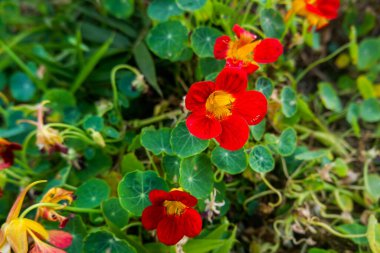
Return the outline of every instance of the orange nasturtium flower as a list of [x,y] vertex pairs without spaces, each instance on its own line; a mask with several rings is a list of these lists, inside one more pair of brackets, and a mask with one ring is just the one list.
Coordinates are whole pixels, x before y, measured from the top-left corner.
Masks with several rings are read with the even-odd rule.
[[49,101],[44,101],[37,105],[37,122],[28,120],[22,120],[19,122],[25,122],[37,126],[36,140],[36,144],[41,151],[50,154],[57,151],[66,154],[68,151],[67,147],[63,145],[63,138],[61,134],[56,130],[44,124],[44,111],[48,109],[44,105]]
[[10,142],[3,138],[0,138],[0,170],[2,170],[8,168],[12,166],[14,162],[14,156],[13,151],[16,150],[20,150],[22,149],[21,145],[20,145],[16,143]]
[[291,10],[287,13],[286,18],[287,20],[291,15],[296,14],[302,16],[306,18],[309,24],[309,31],[312,27],[316,27],[316,29],[320,29],[327,25],[328,25],[329,21],[335,19],[338,15],[338,10],[340,6],[340,0],[294,0],[292,4]]
[[256,40],[257,36],[247,31],[235,23],[233,30],[236,35],[235,40],[226,35],[221,36],[216,39],[214,47],[214,55],[216,59],[226,59],[226,66],[243,68],[247,74],[253,73],[259,68],[259,64],[274,63],[283,52],[283,47],[279,40],[274,38],[268,38],[261,40]]
[[176,245],[184,236],[191,237],[195,237],[202,231],[202,219],[199,213],[193,208],[197,203],[197,199],[193,196],[179,188],[175,188],[168,192],[161,190],[152,190],[149,194],[149,198],[152,203],[152,205],[145,208],[142,214],[142,223],[145,229],[150,230],[157,229],[157,234],[158,240],[167,245]]
[[72,191],[68,191],[64,189],[60,188],[51,188],[43,197],[40,202],[41,203],[46,203],[59,204],[62,206],[58,207],[51,207],[45,206],[39,207],[36,216],[35,220],[36,220],[40,217],[50,221],[58,221],[60,225],[58,226],[61,228],[65,227],[66,224],[69,219],[69,218],[63,216],[57,213],[56,210],[63,209],[67,204],[71,204],[74,199],[74,196]]
[[[20,217],[20,213],[23,201],[28,191],[35,185],[47,181],[37,181],[27,186],[19,195],[13,205],[9,213],[5,223],[1,226],[0,235],[0,252],[10,252],[10,249],[17,253],[65,253],[65,251],[60,249],[70,247],[73,238],[72,235],[66,232],[58,230],[47,230],[39,223],[30,219]],[[33,244],[30,251],[28,251],[30,242],[34,243]]]

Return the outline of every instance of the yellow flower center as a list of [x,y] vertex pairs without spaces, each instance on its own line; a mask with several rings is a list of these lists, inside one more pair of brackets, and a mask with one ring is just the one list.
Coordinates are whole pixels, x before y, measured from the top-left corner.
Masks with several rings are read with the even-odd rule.
[[177,201],[171,201],[167,200],[162,204],[166,207],[166,211],[168,215],[180,215],[184,212],[187,207],[186,205],[181,202]]
[[224,91],[214,91],[208,98],[206,102],[206,109],[208,113],[209,113],[216,118],[216,119],[221,120],[231,115],[233,113],[231,112],[233,105],[234,100],[235,102],[235,98],[230,94]]

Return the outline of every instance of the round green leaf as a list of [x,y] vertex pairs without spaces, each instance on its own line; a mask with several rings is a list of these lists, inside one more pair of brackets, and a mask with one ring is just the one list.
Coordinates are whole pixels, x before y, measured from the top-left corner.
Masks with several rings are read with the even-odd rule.
[[102,201],[108,198],[110,193],[110,188],[107,183],[103,180],[94,178],[89,180],[84,183],[77,189],[76,194],[77,197],[75,201],[75,206],[83,208],[92,208],[96,207],[100,205]]
[[207,1],[208,0],[176,0],[177,3],[180,8],[187,11],[194,11],[199,9],[205,5]]
[[269,99],[273,91],[274,87],[271,80],[269,78],[263,77],[261,77],[257,80],[256,85],[256,90],[261,92],[265,95],[267,99]]
[[128,224],[129,218],[129,213],[124,209],[122,207],[120,203],[118,198],[110,198],[102,203],[102,208],[103,214],[107,221],[113,225],[119,228],[123,228],[124,227]]
[[160,128],[159,130],[155,130],[153,127],[143,128],[141,135],[141,143],[144,147],[152,152],[156,155],[158,155],[165,152],[165,153],[170,154],[172,153],[172,148],[170,144],[170,139],[171,129],[167,128]]
[[366,122],[371,122],[371,123],[380,121],[380,103],[378,99],[374,98],[372,98],[364,100],[364,102],[360,104],[359,113],[361,118]]
[[217,60],[214,58],[209,57],[207,58],[200,58],[199,63],[200,68],[203,76],[207,76],[208,75],[216,72],[220,72],[224,67],[225,65],[225,61],[221,60]]
[[121,171],[123,175],[127,173],[132,172],[138,170],[142,171],[144,170],[144,166],[142,162],[137,159],[136,155],[132,152],[131,153],[125,154],[123,157],[121,164]]
[[286,128],[282,133],[279,139],[278,147],[278,151],[283,157],[289,156],[293,154],[296,148],[297,141],[297,137],[296,132],[293,128]]
[[318,89],[319,95],[321,98],[323,105],[328,109],[335,112],[341,112],[342,110],[342,105],[340,100],[335,90],[330,83],[322,82],[318,84]]
[[179,180],[181,187],[188,191],[193,195],[198,198],[204,198],[208,196],[212,190],[213,186],[213,174],[211,166],[211,162],[207,156],[203,154],[183,159],[181,163],[180,172],[180,180]]
[[369,69],[374,65],[380,60],[380,39],[376,38],[367,38],[363,40],[362,40],[360,44],[359,43],[358,61],[357,65],[359,70],[364,70]]
[[150,4],[149,4],[147,12],[149,17],[154,20],[163,21],[167,21],[170,17],[180,15],[184,12],[177,5],[175,0],[155,0]]
[[176,156],[165,156],[162,160],[162,166],[164,169],[166,173],[167,179],[172,182],[177,183],[179,179],[179,174],[181,159]]
[[174,128],[171,134],[170,142],[172,146],[173,150],[178,156],[182,158],[192,156],[200,153],[207,148],[209,144],[209,140],[202,140],[194,136],[189,132],[185,123],[181,122]]
[[107,12],[116,17],[122,19],[129,18],[127,17],[131,16],[134,10],[134,0],[102,0],[102,2]]
[[84,252],[89,253],[111,252],[114,253],[136,253],[135,249],[126,242],[128,241],[118,239],[114,235],[109,232],[103,231],[98,231],[90,234],[86,238],[84,244]]
[[165,59],[172,59],[177,56],[180,55],[185,48],[188,36],[186,27],[182,25],[179,21],[168,21],[159,24],[152,29],[147,36],[147,43],[150,49],[158,56]]
[[296,92],[291,88],[287,86],[282,89],[281,94],[282,111],[285,116],[288,117],[288,118],[294,116],[297,111],[297,99]]
[[280,13],[279,13],[273,9],[263,9],[260,14],[260,21],[262,28],[264,32],[267,37],[277,38],[281,38],[285,30],[285,26],[284,21]]
[[192,33],[191,38],[191,45],[195,53],[196,54],[200,57],[212,57],[214,56],[213,51],[216,38],[222,35],[222,33],[218,30],[214,28],[208,27],[199,27]]
[[266,124],[266,119],[264,118],[259,124],[251,126],[249,126],[250,130],[251,133],[253,137],[256,141],[260,141],[262,138],[265,132]]
[[90,156],[86,158],[85,166],[82,170],[78,171],[75,171],[75,172],[79,179],[83,181],[87,179],[97,175],[108,170],[112,167],[112,160],[111,156],[107,154],[103,151],[99,149],[95,149],[97,150],[86,150],[85,155],[86,157],[86,154],[90,154]]
[[94,130],[99,132],[100,131],[104,128],[104,120],[102,117],[96,116],[87,116],[83,123],[83,128],[87,130],[88,129],[94,129]]
[[320,159],[324,157],[327,157],[329,154],[328,150],[320,150],[310,151],[306,150],[306,151],[299,154],[295,156],[295,159],[300,160],[308,161],[313,160]]
[[71,245],[67,248],[64,250],[68,253],[75,253],[82,252],[83,246],[83,242],[87,232],[86,227],[80,215],[75,215],[74,217],[70,218],[70,220],[66,225],[64,228],[64,231],[68,232],[72,235],[73,239]]
[[55,89],[50,89],[44,94],[43,99],[44,100],[48,100],[51,102],[47,105],[50,107],[54,110],[63,111],[64,109],[68,107],[72,107],[76,106],[76,100],[72,93],[64,89],[57,88]]
[[271,153],[267,147],[260,145],[258,145],[254,147],[249,155],[249,164],[252,169],[256,172],[261,173],[265,173],[269,172],[274,169],[275,162],[273,157]]
[[13,97],[14,98],[19,101],[24,102],[30,101],[34,96],[36,91],[36,87],[28,77],[28,76],[21,72],[16,72],[11,76],[10,81],[10,90]]
[[118,188],[118,193],[121,206],[133,214],[137,216],[141,216],[142,212],[145,208],[151,204],[149,198],[149,194],[151,190],[155,189],[168,190],[168,186],[166,185],[165,181],[158,176],[156,172],[150,171],[137,171],[126,174],[120,182]]
[[226,172],[230,174],[238,174],[244,171],[248,165],[247,156],[243,149],[240,149],[236,151],[229,151],[224,149],[220,147],[216,147],[212,152],[211,156],[211,160],[213,164],[221,170]]

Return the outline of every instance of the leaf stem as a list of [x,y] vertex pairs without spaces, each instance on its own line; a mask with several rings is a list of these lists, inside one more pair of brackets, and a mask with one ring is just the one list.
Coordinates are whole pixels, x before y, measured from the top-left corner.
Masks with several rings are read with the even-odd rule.
[[128,224],[119,230],[124,231],[131,227],[136,226],[140,226],[143,224],[140,222],[132,222]]
[[274,207],[275,207],[279,206],[282,202],[283,198],[282,199],[282,194],[275,188],[274,188],[266,178],[264,173],[260,173],[260,175],[263,181],[267,186],[269,188],[278,196],[278,201],[275,203],[269,203],[269,206]]
[[141,128],[141,127],[162,121],[166,119],[169,119],[177,116],[183,113],[180,109],[172,111],[160,115],[145,119],[140,120],[136,120],[132,121],[132,124],[134,128]]

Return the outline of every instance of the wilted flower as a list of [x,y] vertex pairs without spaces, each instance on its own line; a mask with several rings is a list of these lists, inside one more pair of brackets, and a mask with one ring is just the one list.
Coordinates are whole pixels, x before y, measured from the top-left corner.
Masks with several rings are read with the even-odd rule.
[[56,212],[56,210],[63,209],[66,205],[71,204],[74,199],[74,197],[73,192],[60,188],[52,188],[44,195],[40,202],[40,203],[44,203],[61,204],[61,206],[59,207],[53,207],[45,206],[39,207],[36,216],[35,220],[36,220],[40,217],[41,217],[50,221],[58,221],[60,225],[59,224],[60,228],[63,228],[66,224],[68,220],[68,218],[61,215]]
[[239,25],[235,24],[233,30],[237,37],[236,39],[231,39],[227,34],[217,38],[214,47],[214,55],[216,59],[226,59],[227,61],[226,66],[235,67],[239,67],[245,70],[247,74],[253,73],[259,68],[259,64],[265,64],[275,62],[283,52],[283,47],[279,40],[274,38],[268,38],[261,40],[256,40],[257,36],[243,29]]
[[214,138],[219,142],[221,147],[230,150],[236,150],[242,148],[248,139],[249,135],[249,129],[248,125],[255,125],[261,122],[267,112],[267,102],[266,98],[261,92],[255,91],[247,91],[247,76],[245,72],[237,68],[224,68],[216,78],[215,83],[210,81],[205,81],[194,83],[190,88],[185,101],[186,107],[191,113],[187,119],[186,124],[191,134],[203,140]]
[[168,192],[161,190],[152,190],[149,194],[149,198],[152,203],[152,205],[145,208],[142,214],[142,223],[145,229],[150,230],[157,229],[157,234],[158,240],[167,245],[176,245],[184,236],[191,237],[195,237],[202,231],[202,220],[200,214],[193,208],[197,203],[197,199],[193,196],[177,188],[175,188]]
[[[10,247],[14,252],[21,253],[62,253],[66,252],[58,248],[66,248],[70,246],[73,238],[69,233],[63,231],[55,230],[47,231],[40,223],[20,216],[20,213],[23,201],[28,191],[35,185],[46,181],[37,181],[27,186],[19,195],[13,205],[4,224],[2,226],[0,232],[0,252],[10,252]],[[28,250],[30,241],[34,243],[29,252]]]
[[14,153],[12,153],[16,150],[20,150],[22,149],[21,145],[20,145],[16,143],[10,142],[3,138],[0,138],[0,170],[8,168],[12,166],[14,162]]
[[286,18],[287,19],[292,15],[296,14],[304,17],[308,20],[309,26],[310,31],[312,27],[316,27],[316,29],[320,29],[327,25],[328,25],[329,21],[335,19],[338,15],[338,10],[340,6],[340,0],[294,0],[292,4],[291,10],[287,13]]
[[219,215],[221,211],[216,208],[221,207],[225,205],[225,201],[221,202],[216,202],[216,199],[217,191],[215,187],[214,190],[210,195],[210,200],[208,199],[205,200],[206,208],[205,206],[205,211],[207,216],[207,220],[211,223],[212,223],[212,219],[214,215]]

